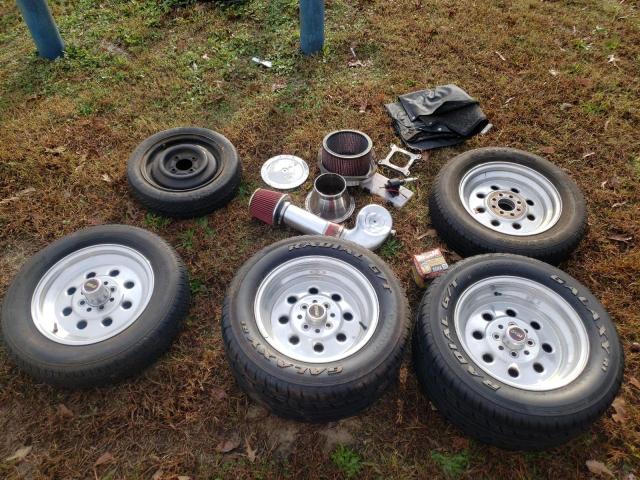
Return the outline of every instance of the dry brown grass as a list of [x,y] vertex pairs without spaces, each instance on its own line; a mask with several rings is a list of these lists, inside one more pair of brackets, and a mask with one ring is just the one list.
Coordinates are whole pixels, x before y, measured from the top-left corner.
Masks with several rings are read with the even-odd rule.
[[[69,50],[68,58],[52,63],[38,59],[11,0],[0,3],[0,198],[8,198],[29,187],[36,191],[0,206],[0,294],[24,260],[53,240],[88,225],[119,222],[153,229],[173,244],[187,262],[197,293],[184,331],[168,355],[135,380],[115,387],[81,392],[59,391],[31,382],[0,355],[0,478],[150,478],[158,471],[197,478],[343,478],[346,470],[330,460],[329,452],[338,444],[347,444],[358,455],[362,478],[441,478],[447,474],[431,454],[468,455],[469,465],[458,473],[464,478],[587,478],[586,459],[605,462],[620,479],[640,466],[640,390],[628,381],[640,377],[640,353],[630,347],[640,340],[640,255],[639,240],[640,120],[640,31],[637,3],[608,0],[560,1],[328,0],[328,43],[324,58],[303,59],[295,53],[295,0],[252,0],[246,6],[225,9],[209,4],[164,11],[154,1],[52,2]],[[586,284],[602,301],[616,321],[625,348],[627,369],[621,395],[628,405],[625,423],[614,422],[609,413],[585,435],[562,448],[539,454],[509,454],[466,440],[440,417],[419,392],[407,361],[398,385],[364,414],[334,425],[311,426],[282,421],[253,406],[235,385],[225,362],[218,325],[223,292],[238,267],[258,249],[294,232],[272,229],[250,220],[246,212],[247,193],[260,184],[259,165],[273,154],[288,152],[313,160],[324,132],[349,126],[367,131],[381,150],[396,140],[382,104],[402,92],[445,83],[456,83],[478,98],[496,128],[460,147],[436,151],[418,169],[417,195],[406,209],[394,213],[400,249],[386,257],[404,283],[415,307],[421,294],[408,275],[409,255],[440,245],[436,236],[419,237],[430,229],[426,200],[431,179],[446,160],[465,149],[493,145],[512,146],[540,153],[567,170],[577,180],[589,200],[589,235],[563,268]],[[243,191],[227,208],[207,217],[216,234],[204,235],[205,227],[195,220],[165,222],[150,216],[127,195],[125,161],[136,144],[155,131],[181,125],[203,126],[224,132],[238,148],[245,167]],[[255,54],[276,60],[274,70],[262,70],[247,60]],[[3,461],[23,444],[34,448],[21,463]],[[350,46],[372,66],[348,68]],[[240,441],[238,449],[224,455],[215,448],[225,440]],[[114,460],[94,466],[103,453],[110,452]],[[359,194],[359,206],[370,199]],[[252,463],[248,448],[257,452]]]

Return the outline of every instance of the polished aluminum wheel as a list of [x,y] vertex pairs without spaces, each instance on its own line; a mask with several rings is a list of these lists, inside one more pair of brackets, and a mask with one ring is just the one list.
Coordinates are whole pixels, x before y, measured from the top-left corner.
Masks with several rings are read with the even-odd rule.
[[455,327],[464,350],[483,371],[501,382],[524,390],[537,391],[546,391],[563,387],[577,378],[585,367],[589,354],[589,344],[586,329],[579,315],[558,293],[535,281],[515,276],[497,276],[487,278],[468,287],[459,298],[454,313]]
[[562,201],[558,191],[548,178],[535,170],[517,163],[505,162],[491,162],[478,165],[467,172],[462,179],[459,188],[459,197],[469,214],[479,223],[491,229],[508,235],[521,236],[535,235],[547,231],[557,223],[562,212]]
[[291,260],[279,266],[269,273],[259,286],[254,303],[255,318],[260,332],[267,342],[279,352],[293,359],[310,363],[326,363],[343,359],[361,350],[374,333],[379,320],[379,305],[376,293],[370,281],[357,269],[344,261],[322,256],[307,256]]
[[81,249],[64,257],[49,269],[39,281],[34,291],[31,302],[31,314],[35,325],[42,334],[54,342],[67,345],[87,345],[106,340],[123,331],[137,320],[148,304],[154,288],[154,275],[150,262],[139,252],[123,245],[100,244]]

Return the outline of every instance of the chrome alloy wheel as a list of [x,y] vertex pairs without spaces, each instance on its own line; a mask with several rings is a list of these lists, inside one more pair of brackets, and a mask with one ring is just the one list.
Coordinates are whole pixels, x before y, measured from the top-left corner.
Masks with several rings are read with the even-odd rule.
[[98,244],[78,250],[61,259],[47,271],[37,284],[31,299],[31,313],[34,324],[44,336],[57,343],[68,345],[89,345],[109,339],[127,328],[137,320],[148,304],[154,288],[154,274],[150,262],[139,252],[126,246],[113,244]]
[[279,352],[293,359],[309,363],[325,363],[341,360],[361,350],[375,332],[379,317],[379,305],[376,293],[370,281],[357,269],[344,261],[325,256],[306,256],[288,261],[271,271],[259,285],[254,304],[255,317],[259,331],[268,343]]
[[528,391],[546,391],[563,387],[577,378],[585,368],[589,354],[589,343],[586,330],[577,312],[559,294],[539,283],[525,278],[510,276],[496,276],[484,279],[468,287],[459,298],[454,313],[455,327],[464,350],[482,370],[500,382]]
[[518,236],[534,235],[547,231],[557,223],[562,213],[562,201],[558,191],[548,178],[535,170],[517,163],[505,162],[487,162],[474,167],[463,176],[459,188],[459,197],[468,213],[479,223],[495,231],[509,235]]

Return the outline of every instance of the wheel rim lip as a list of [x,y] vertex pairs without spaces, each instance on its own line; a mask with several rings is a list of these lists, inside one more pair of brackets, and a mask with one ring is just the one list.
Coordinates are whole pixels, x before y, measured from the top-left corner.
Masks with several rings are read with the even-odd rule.
[[[205,135],[193,134],[176,134],[166,138],[160,139],[146,149],[140,167],[140,172],[147,183],[162,191],[178,193],[187,192],[198,190],[212,183],[218,176],[221,170],[221,162],[218,145]],[[190,175],[170,175],[166,177],[175,180],[188,180],[205,173],[201,182],[187,188],[171,188],[160,183],[154,174],[154,166],[161,171],[166,170],[165,157],[166,153],[179,146],[185,147],[190,146],[194,149],[203,149],[210,157],[202,168]],[[211,172],[205,172],[211,163]]]
[[[514,162],[502,161],[482,163],[473,167],[463,175],[458,190],[459,198],[465,209],[476,222],[494,231],[511,236],[527,236],[536,235],[547,231],[557,224],[562,214],[563,204],[561,196],[557,189],[550,179],[541,173],[529,167]],[[516,188],[519,193],[514,195],[522,198],[524,209],[520,215],[508,219],[508,211],[506,216],[502,216],[491,207],[486,199],[489,193],[493,191],[490,187],[496,184],[500,188],[500,192],[512,193],[511,188]],[[477,193],[485,193],[485,198],[481,199],[477,198]],[[525,204],[524,199],[533,201],[533,205]],[[479,207],[486,209],[483,213],[478,212]],[[495,221],[499,221],[499,226],[491,223]],[[521,227],[517,230],[513,224],[517,224]],[[533,215],[533,220],[529,220],[528,215]]]
[[[526,391],[544,392],[564,387],[578,378],[587,366],[590,348],[586,327],[576,310],[559,294],[541,283],[524,277],[503,275],[485,278],[467,287],[459,297],[454,310],[454,323],[461,346],[477,366],[492,378],[510,386]],[[517,326],[529,329],[529,338],[535,339],[534,346],[519,350],[517,358],[510,357],[509,348],[502,342],[493,338],[493,332],[502,332],[491,325],[504,323],[505,328],[510,320]],[[472,332],[478,329],[479,321],[477,316],[479,312],[493,313],[494,319],[490,321],[482,320],[486,326],[482,340],[474,339]],[[513,365],[520,374],[515,379],[507,372]],[[536,362],[545,368],[541,374],[533,369]],[[517,314],[514,318],[504,314],[509,307]],[[483,355],[488,353],[494,357],[490,363],[483,360]],[[541,347],[545,344],[553,348],[549,354]],[[523,355],[524,349],[530,349],[530,355]],[[532,327],[534,321],[540,326],[537,330]],[[504,350],[495,349],[502,343]],[[494,302],[486,302],[487,298],[494,298]]]
[[[61,345],[78,346],[95,344],[112,338],[125,330],[138,320],[148,305],[153,293],[155,279],[151,263],[142,253],[130,247],[118,244],[96,244],[70,253],[48,268],[37,284],[31,297],[31,318],[38,331],[48,339]],[[82,298],[81,283],[85,281],[80,273],[88,270],[96,272],[96,278],[108,279],[110,287],[116,288],[115,294],[111,293],[114,302],[106,303],[103,310],[86,303],[93,310],[81,312],[77,311],[79,302]],[[79,334],[70,324],[85,321],[86,325]],[[68,303],[73,311],[67,316],[62,314],[62,307]],[[122,277],[118,280],[107,273],[118,269]],[[74,294],[68,295],[69,286],[76,289]],[[131,302],[130,308],[124,308],[125,302]],[[132,287],[124,287],[130,281],[134,282]],[[114,263],[113,259],[120,259],[120,265]],[[101,323],[106,319],[112,320],[109,324]]]
[[[380,308],[378,297],[373,286],[363,273],[349,263],[332,257],[313,255],[289,260],[270,271],[259,285],[254,302],[254,314],[259,332],[268,344],[280,353],[294,360],[315,364],[324,364],[342,360],[362,350],[374,334],[379,324]],[[320,336],[315,335],[315,330],[311,325],[308,331],[300,327],[306,319],[297,319],[297,315],[303,313],[299,306],[307,302],[310,306],[315,298],[319,304],[330,304],[329,312],[336,312],[336,317],[331,317],[331,328],[321,330]],[[282,306],[280,299],[296,294],[299,300],[290,307],[289,316],[290,320],[286,326],[278,324],[277,319],[286,308]],[[326,346],[323,352],[312,352],[310,347],[318,340]],[[299,336],[299,343],[292,345],[287,340],[290,333]],[[338,303],[331,300],[330,293],[338,293],[342,298]],[[317,294],[302,294],[311,287],[319,288]],[[344,333],[347,338],[342,344],[336,340],[339,333]],[[346,320],[342,317],[346,313],[352,313],[352,320]],[[365,331],[359,322],[367,326]]]

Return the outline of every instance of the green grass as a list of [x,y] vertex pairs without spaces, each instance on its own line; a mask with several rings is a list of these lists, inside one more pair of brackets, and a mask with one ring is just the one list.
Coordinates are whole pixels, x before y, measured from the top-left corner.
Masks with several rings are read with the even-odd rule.
[[442,471],[448,478],[455,479],[460,478],[466,470],[469,464],[469,453],[465,451],[458,453],[443,453],[433,450],[431,453],[431,458],[438,464]]
[[346,478],[350,479],[356,477],[363,467],[363,463],[361,457],[354,451],[348,447],[341,445],[339,445],[333,452],[330,457],[335,466],[343,473]]
[[398,255],[403,248],[402,242],[395,237],[390,236],[380,248],[378,252],[381,257],[388,259],[392,258]]
[[178,235],[179,239],[179,247],[189,251],[193,248],[196,232],[195,228],[189,228]]
[[155,230],[159,230],[167,227],[173,221],[169,218],[154,214],[150,212],[147,212],[144,217],[144,225]]

